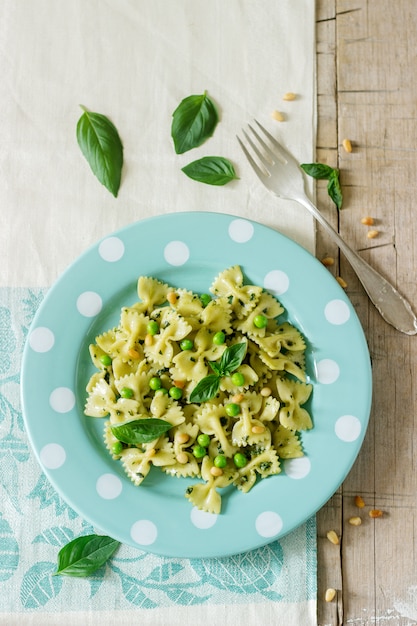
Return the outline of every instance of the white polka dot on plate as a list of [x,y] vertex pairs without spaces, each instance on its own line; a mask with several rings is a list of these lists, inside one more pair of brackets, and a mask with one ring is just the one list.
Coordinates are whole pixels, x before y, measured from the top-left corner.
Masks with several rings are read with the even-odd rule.
[[336,420],[335,427],[335,433],[339,439],[345,442],[353,442],[357,440],[361,433],[362,428],[360,420],[356,416],[350,415],[343,415]]
[[108,262],[115,262],[119,260],[123,257],[125,249],[123,241],[117,237],[110,237],[105,239],[100,243],[98,251],[102,259]]
[[154,543],[157,537],[158,532],[156,526],[153,522],[149,520],[143,519],[144,520],[139,520],[132,525],[130,533],[133,540],[140,545],[150,545]]
[[317,382],[324,384],[331,384],[335,382],[339,377],[340,373],[340,369],[338,365],[334,360],[330,359],[321,359],[317,364],[316,368]]
[[284,471],[288,477],[296,480],[305,478],[310,472],[311,468],[311,463],[309,458],[304,456],[299,458],[288,459],[284,461]]
[[164,251],[164,257],[167,263],[174,266],[179,266],[183,265],[188,261],[190,254],[189,248],[184,242],[180,241],[172,241],[166,245]]
[[207,529],[212,527],[216,522],[219,516],[197,509],[196,507],[192,507],[190,515],[191,521],[193,525],[200,529]]
[[350,317],[350,310],[346,302],[340,299],[336,299],[327,303],[324,310],[324,315],[328,322],[334,325],[341,325],[347,322]]
[[53,332],[49,328],[45,327],[37,327],[30,333],[29,340],[29,344],[32,349],[36,352],[41,353],[48,352],[53,346],[55,341],[55,337]]
[[254,232],[254,228],[252,223],[246,220],[242,219],[234,219],[230,224],[228,230],[229,235],[231,239],[237,243],[245,243],[251,239]]
[[59,413],[66,413],[72,410],[75,404],[75,396],[72,390],[66,387],[59,387],[54,389],[50,395],[49,400],[50,405],[53,410]]
[[288,275],[284,272],[280,270],[273,270],[265,275],[264,280],[264,287],[268,290],[276,295],[280,295],[285,293],[288,290],[290,282]]
[[259,535],[263,537],[272,537],[276,535],[282,530],[283,524],[281,517],[277,513],[270,511],[266,511],[257,516],[255,524],[256,528]]
[[119,477],[114,474],[106,473],[99,477],[96,483],[96,490],[99,496],[104,499],[108,499],[108,500],[117,498],[121,494],[122,490],[122,482]]
[[66,458],[66,453],[64,448],[60,444],[54,443],[49,443],[42,448],[40,452],[40,460],[44,467],[48,469],[57,469],[62,466],[65,462]]
[[97,315],[101,312],[102,306],[102,300],[100,296],[96,292],[90,291],[86,291],[79,295],[77,302],[77,308],[80,314],[86,317],[93,317]]

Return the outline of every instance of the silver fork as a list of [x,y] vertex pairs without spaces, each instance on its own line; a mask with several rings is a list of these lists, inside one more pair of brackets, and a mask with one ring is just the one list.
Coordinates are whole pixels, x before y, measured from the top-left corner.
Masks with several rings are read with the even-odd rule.
[[398,330],[408,335],[413,335],[417,333],[417,320],[410,305],[389,282],[374,269],[347,244],[333,228],[309,199],[305,190],[305,179],[303,171],[296,160],[260,123],[254,120],[262,135],[249,124],[250,135],[243,130],[247,145],[237,136],[239,143],[250,164],[261,181],[272,193],[281,198],[295,200],[309,210],[315,218],[334,240],[356,273],[370,299],[385,320]]

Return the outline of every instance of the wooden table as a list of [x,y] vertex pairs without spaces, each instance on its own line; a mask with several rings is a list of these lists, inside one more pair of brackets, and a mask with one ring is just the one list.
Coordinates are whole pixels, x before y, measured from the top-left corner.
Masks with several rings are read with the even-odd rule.
[[[327,196],[325,184],[318,184],[317,203],[348,242],[402,292],[417,310],[417,183],[417,2],[409,0],[317,0],[318,127],[317,160],[340,169],[345,204],[339,214]],[[384,322],[368,300],[357,278],[344,258],[322,232],[317,233],[317,257],[333,256],[337,262],[328,270],[347,281],[346,290],[354,305],[364,328],[373,364],[373,406],[365,442],[354,466],[341,488],[318,515],[318,619],[320,626],[343,624],[409,626],[417,624],[417,566],[415,537],[417,533],[417,479],[414,447],[417,443],[417,337],[403,335]],[[340,545],[334,545],[325,537],[331,528],[340,536]],[[338,590],[335,600],[326,603],[324,594],[329,586]],[[383,511],[383,518],[370,519],[369,510],[374,508]],[[360,510],[355,504],[355,495],[361,495],[367,506]],[[364,216],[372,216],[376,223],[370,227],[360,223]],[[345,152],[342,143],[345,138],[351,139],[352,153]],[[362,518],[361,526],[354,526],[348,521],[357,515]],[[370,228],[378,230],[378,236],[372,239],[366,236]]]

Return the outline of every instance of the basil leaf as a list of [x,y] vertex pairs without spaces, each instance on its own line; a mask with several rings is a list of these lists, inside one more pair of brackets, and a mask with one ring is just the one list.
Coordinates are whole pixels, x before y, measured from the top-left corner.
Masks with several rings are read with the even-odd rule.
[[307,174],[316,179],[324,179],[328,180],[332,174],[334,170],[333,168],[325,164],[317,163],[313,163],[309,164],[301,164],[300,166]]
[[339,210],[342,208],[343,197],[339,177],[339,171],[335,169],[332,173],[328,181],[327,190],[330,197],[336,205]]
[[217,362],[210,362],[209,360],[209,365],[213,371],[217,376],[221,376],[222,374],[222,372],[220,366]]
[[164,420],[156,418],[143,418],[115,426],[111,426],[111,430],[113,434],[118,440],[128,444],[137,444],[148,443],[154,440],[172,428],[172,424]]
[[191,95],[182,100],[174,112],[171,127],[171,135],[174,141],[175,153],[181,154],[193,148],[200,146],[206,139],[212,135],[217,124],[218,118],[216,107],[207,95],[206,91],[201,95]]
[[209,375],[202,379],[196,386],[193,390],[190,396],[190,401],[193,403],[200,403],[212,399],[217,393],[219,389],[220,385],[220,376],[216,375]]
[[221,186],[237,178],[234,168],[231,162],[223,157],[213,156],[207,156],[190,163],[181,169],[190,178],[196,181],[212,185]]
[[110,120],[102,114],[90,112],[82,107],[84,111],[77,124],[76,134],[78,143],[81,150],[95,175],[102,184],[116,197],[120,186],[123,161],[123,147],[117,130]]
[[219,363],[221,375],[225,376],[230,374],[236,369],[237,369],[242,362],[245,356],[247,347],[247,343],[238,343],[240,344],[235,344],[227,348],[223,353]]
[[85,577],[90,575],[102,566],[113,554],[120,544],[120,542],[109,537],[92,534],[74,539],[63,547],[58,554],[57,571],[53,574],[77,577]]

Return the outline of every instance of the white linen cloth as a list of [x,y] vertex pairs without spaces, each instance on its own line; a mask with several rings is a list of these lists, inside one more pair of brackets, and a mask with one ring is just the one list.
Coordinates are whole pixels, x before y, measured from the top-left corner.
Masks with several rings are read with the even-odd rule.
[[[75,0],[2,0],[0,7],[0,111],[0,201],[2,220],[0,235],[0,347],[3,357],[0,371],[0,624],[147,624],[158,625],[191,624],[222,619],[223,623],[308,626],[315,624],[315,526],[313,520],[262,553],[249,553],[245,561],[236,559],[226,565],[236,576],[250,571],[248,586],[240,582],[238,591],[213,585],[217,564],[175,563],[125,547],[123,573],[108,572],[103,580],[83,581],[55,578],[39,564],[50,562],[65,538],[84,533],[88,527],[42,481],[40,470],[29,449],[21,423],[18,383],[21,352],[30,319],[48,287],[89,245],[115,230],[143,218],[180,211],[214,211],[253,219],[276,229],[314,252],[314,229],[311,217],[294,202],[276,200],[263,188],[242,155],[235,136],[255,116],[285,143],[302,162],[314,161],[315,119],[315,19],[313,0]],[[117,199],[95,179],[76,142],[75,126],[82,112],[79,104],[109,117],[117,128],[124,146],[123,178]],[[198,149],[176,156],[170,134],[172,112],[184,97],[206,91],[217,104],[220,122],[213,136]],[[233,161],[239,179],[223,187],[204,185],[187,178],[180,169],[192,160],[208,155],[221,155]],[[129,580],[142,580],[144,570],[154,583],[149,604],[133,601],[126,590]],[[202,583],[204,570],[204,597],[192,593],[192,581]],[[267,571],[272,572],[268,589],[255,581]],[[277,122],[270,116],[275,109],[283,112],[284,122]],[[285,92],[296,93],[295,101],[283,101]],[[269,560],[265,572],[260,565],[266,554]],[[8,566],[1,567],[3,554],[8,554]],[[134,574],[136,565],[143,568],[141,576]]]

